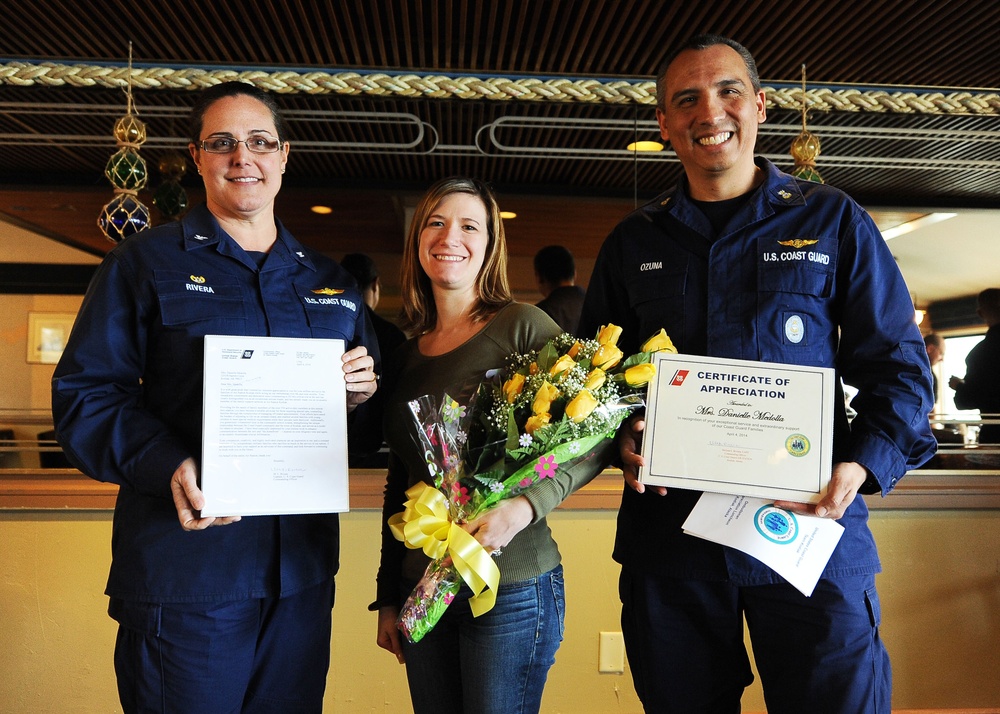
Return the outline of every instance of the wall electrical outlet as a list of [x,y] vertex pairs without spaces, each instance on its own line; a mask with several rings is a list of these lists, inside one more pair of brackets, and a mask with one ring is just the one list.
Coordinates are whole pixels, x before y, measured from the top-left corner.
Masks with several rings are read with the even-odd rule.
[[624,673],[625,667],[625,649],[623,636],[622,632],[600,632],[599,655],[599,673]]

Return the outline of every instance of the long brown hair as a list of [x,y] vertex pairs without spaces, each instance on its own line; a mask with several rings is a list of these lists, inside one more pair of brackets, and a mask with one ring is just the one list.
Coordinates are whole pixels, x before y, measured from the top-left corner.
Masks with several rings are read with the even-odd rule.
[[437,313],[431,282],[419,263],[419,237],[429,217],[444,198],[455,193],[466,193],[479,198],[486,209],[488,242],[483,264],[476,281],[477,299],[470,316],[477,322],[487,319],[503,306],[513,302],[507,275],[507,251],[503,225],[494,193],[486,183],[474,178],[452,177],[437,182],[427,190],[417,206],[406,237],[401,265],[401,294],[403,305],[403,328],[416,334],[426,333],[436,325]]

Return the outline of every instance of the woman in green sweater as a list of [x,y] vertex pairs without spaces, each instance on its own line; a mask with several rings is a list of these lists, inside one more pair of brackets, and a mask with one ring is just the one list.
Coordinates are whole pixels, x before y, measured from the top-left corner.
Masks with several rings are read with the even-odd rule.
[[433,185],[418,205],[404,246],[401,281],[405,326],[414,335],[396,355],[397,373],[388,377],[385,430],[390,455],[383,513],[382,556],[377,580],[378,644],[405,662],[414,712],[498,714],[538,712],[546,677],[562,638],[565,603],[560,555],[544,516],[600,470],[602,459],[590,459],[539,483],[520,496],[504,501],[465,527],[495,557],[501,573],[495,608],[475,619],[467,603],[472,591],[464,586],[435,628],[415,645],[404,640],[395,624],[402,604],[430,562],[421,550],[409,550],[391,535],[385,522],[403,509],[406,489],[422,480],[431,483],[422,450],[417,446],[407,402],[426,394],[440,398],[445,392],[464,405],[490,369],[501,368],[507,355],[538,349],[561,330],[541,309],[512,301],[507,278],[507,252],[498,206],[490,188],[476,179],[450,178]]

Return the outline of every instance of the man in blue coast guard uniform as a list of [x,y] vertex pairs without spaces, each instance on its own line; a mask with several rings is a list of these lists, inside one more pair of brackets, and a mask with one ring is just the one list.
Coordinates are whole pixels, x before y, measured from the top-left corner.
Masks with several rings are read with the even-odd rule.
[[907,471],[925,463],[936,449],[927,418],[933,399],[929,366],[906,286],[872,219],[852,199],[832,187],[796,180],[754,154],[758,125],[765,120],[765,99],[753,59],[742,45],[716,35],[691,39],[670,57],[657,79],[658,122],[685,169],[680,184],[624,219],[604,243],[589,284],[579,334],[591,334],[608,321],[623,326],[623,352],[637,351],[640,340],[664,327],[681,353],[835,368],[840,378],[860,391],[852,404],[858,416],[849,424],[841,397],[835,417],[833,477],[827,494],[817,505],[778,503],[787,509],[838,520],[846,530],[812,597],[805,597],[766,566],[741,552],[684,534],[680,528],[701,492],[645,486],[636,479],[643,419],[628,421],[619,436],[625,482],[613,557],[621,564],[622,625],[636,689],[647,712],[739,713],[742,694],[753,678],[744,643],[743,622],[747,623],[769,713],[832,712],[849,714],[890,712],[891,672],[887,652],[879,637],[880,609],[873,578],[880,565],[861,493],[889,493]]

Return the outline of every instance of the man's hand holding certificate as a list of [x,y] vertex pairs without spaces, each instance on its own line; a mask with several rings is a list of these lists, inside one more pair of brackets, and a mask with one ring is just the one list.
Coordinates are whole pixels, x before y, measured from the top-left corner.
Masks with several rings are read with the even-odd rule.
[[706,491],[683,525],[686,533],[744,551],[772,568],[807,596],[811,593],[844,530],[837,522],[778,509],[770,501],[820,502],[831,481],[834,370],[822,368],[660,353],[656,354],[657,380],[650,383],[642,455],[646,465],[640,469],[639,480],[645,484]]
[[642,455],[646,465],[639,472],[640,481],[645,484],[809,503],[819,502],[831,478],[834,377],[833,369],[663,353],[656,353],[657,377],[650,383]]

